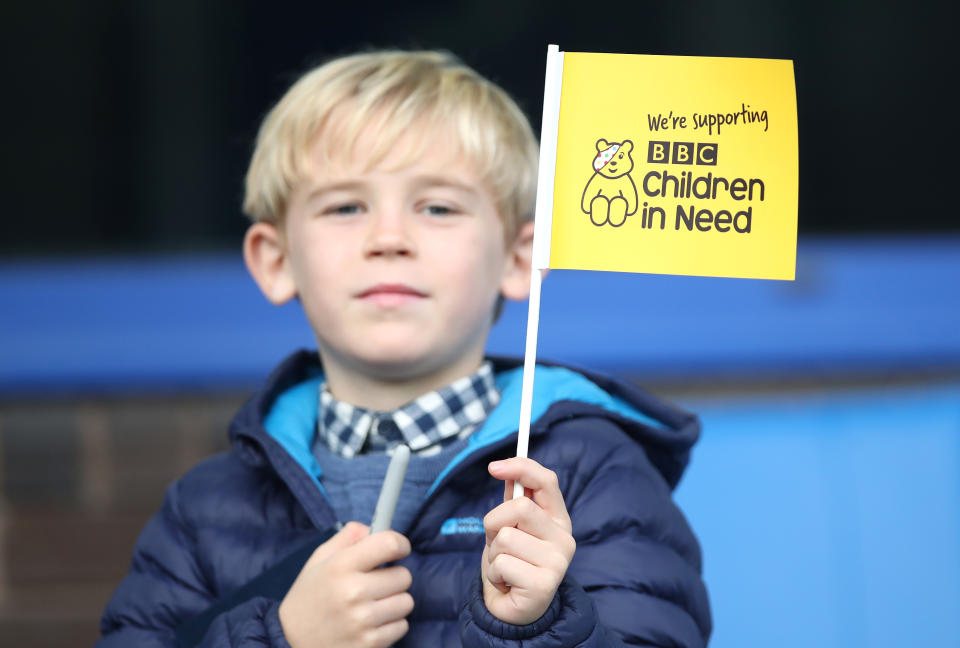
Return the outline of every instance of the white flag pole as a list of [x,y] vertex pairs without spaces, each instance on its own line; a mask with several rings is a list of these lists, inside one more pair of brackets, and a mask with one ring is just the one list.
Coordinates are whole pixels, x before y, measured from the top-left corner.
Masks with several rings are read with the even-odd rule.
[[[539,322],[542,272],[549,267],[557,145],[563,64],[563,54],[556,45],[549,45],[547,57],[538,174],[538,185],[535,212],[534,235],[522,386],[517,451],[517,457],[526,457],[528,453],[534,379]],[[514,483],[513,499],[523,496],[524,490],[520,483]]]

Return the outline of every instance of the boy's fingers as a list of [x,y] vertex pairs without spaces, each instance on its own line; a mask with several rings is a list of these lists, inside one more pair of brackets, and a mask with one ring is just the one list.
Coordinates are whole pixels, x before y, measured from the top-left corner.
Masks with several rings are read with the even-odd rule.
[[307,565],[317,564],[331,557],[340,551],[351,546],[369,534],[369,528],[361,523],[351,521],[315,550],[308,561]]
[[365,537],[343,550],[343,567],[353,571],[367,572],[383,564],[401,559],[409,555],[411,548],[410,542],[407,538],[393,530],[375,533]]
[[518,481],[527,489],[532,490],[532,500],[543,508],[553,517],[559,521],[566,519],[569,525],[569,518],[557,478],[555,473],[529,458],[515,457],[507,460],[492,462],[488,468],[491,475],[498,479]]
[[364,593],[369,599],[380,599],[407,591],[412,583],[412,577],[410,571],[406,567],[395,565],[379,569],[375,569],[364,575],[365,580]]
[[507,554],[499,554],[490,564],[487,570],[487,579],[500,591],[499,585],[521,586],[525,590],[530,583],[537,582],[538,568],[514,556]]
[[537,504],[528,498],[521,498],[503,503],[492,510],[485,516],[483,521],[487,544],[491,543],[501,529],[508,527],[514,527],[537,538],[544,540],[556,542],[569,535],[570,529],[568,516],[566,526],[551,516]]
[[406,617],[411,613],[414,607],[414,598],[407,592],[402,592],[372,602],[370,610],[370,625],[374,627],[380,626]]
[[499,554],[508,554],[535,566],[552,569],[566,569],[567,562],[560,564],[561,558],[558,552],[554,551],[555,545],[513,527],[503,527],[492,541],[486,556],[488,561],[493,562]]
[[[504,481],[504,492],[503,501],[506,502],[513,499],[514,485],[514,480],[509,479]],[[524,496],[533,499],[533,491],[528,488],[524,488]]]
[[401,618],[399,619],[382,625],[376,628],[371,629],[367,645],[380,647],[381,646],[385,647],[390,646],[397,642],[406,635],[409,629],[407,618]]

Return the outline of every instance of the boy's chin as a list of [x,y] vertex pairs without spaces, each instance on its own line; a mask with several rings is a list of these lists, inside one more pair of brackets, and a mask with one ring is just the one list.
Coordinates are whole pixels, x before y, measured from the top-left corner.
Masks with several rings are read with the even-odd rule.
[[484,337],[479,333],[473,336],[437,336],[430,326],[421,325],[413,327],[376,327],[367,329],[338,345],[329,340],[329,346],[318,336],[324,360],[334,362],[346,371],[375,380],[416,382],[453,373],[466,375],[477,368],[472,364],[482,358]]
[[414,380],[440,368],[444,365],[427,354],[417,353],[408,348],[406,349],[398,349],[369,355],[361,359],[361,364],[372,377],[388,380]]
[[368,350],[363,356],[354,358],[356,362],[354,367],[372,379],[401,382],[405,381],[416,382],[430,377],[448,373],[453,367],[463,364],[463,353],[440,353],[435,349],[421,349],[409,345]]
[[357,358],[357,364],[375,373],[395,374],[402,373],[406,369],[419,365],[422,361],[420,354],[411,353],[409,349],[395,350],[374,353],[369,353]]

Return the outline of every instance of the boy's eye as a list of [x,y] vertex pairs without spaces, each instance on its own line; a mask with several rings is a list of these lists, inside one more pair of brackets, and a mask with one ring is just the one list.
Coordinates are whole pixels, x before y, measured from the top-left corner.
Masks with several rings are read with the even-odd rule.
[[444,216],[452,214],[456,212],[451,208],[445,205],[433,204],[435,205],[427,205],[424,209],[427,214],[434,216]]
[[323,210],[323,214],[338,215],[351,215],[359,213],[361,211],[361,207],[359,204],[351,203],[336,205]]

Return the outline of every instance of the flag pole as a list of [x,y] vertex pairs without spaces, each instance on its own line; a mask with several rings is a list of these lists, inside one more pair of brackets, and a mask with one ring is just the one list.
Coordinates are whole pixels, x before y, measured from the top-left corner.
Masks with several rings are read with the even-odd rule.
[[[531,416],[533,387],[534,380],[539,322],[540,298],[541,293],[542,269],[531,268],[530,289],[523,376],[522,383],[517,452],[517,457],[527,457],[529,444],[529,432]],[[521,484],[515,484],[514,496],[523,495],[523,490]],[[516,492],[519,486],[519,494]]]
[[[517,457],[527,457],[528,453],[540,309],[541,284],[544,272],[549,267],[553,206],[553,201],[563,64],[563,54],[555,44],[548,46],[546,67],[537,192],[534,222],[533,252],[531,265],[530,288],[519,423],[518,430]],[[524,495],[522,484],[514,482],[513,499]]]

